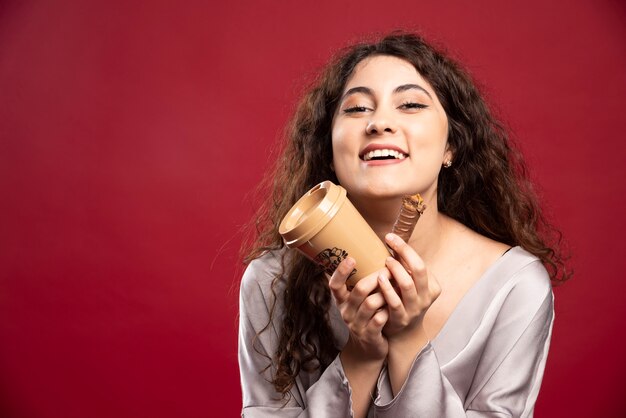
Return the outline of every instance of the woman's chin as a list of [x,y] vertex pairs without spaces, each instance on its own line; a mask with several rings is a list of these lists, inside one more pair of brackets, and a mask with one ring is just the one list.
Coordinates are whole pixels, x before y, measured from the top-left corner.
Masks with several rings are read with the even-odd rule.
[[415,194],[404,190],[377,189],[375,190],[369,190],[358,193],[348,193],[348,196],[358,198],[362,200],[375,201],[380,201],[382,202],[392,200],[399,200],[404,196],[408,194]]

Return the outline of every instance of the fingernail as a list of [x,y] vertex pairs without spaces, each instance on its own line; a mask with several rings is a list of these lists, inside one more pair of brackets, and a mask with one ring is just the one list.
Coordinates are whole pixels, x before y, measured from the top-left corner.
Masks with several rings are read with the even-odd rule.
[[386,265],[387,264],[394,260],[394,258],[392,257],[387,257],[385,263],[386,261]]
[[383,275],[381,273],[378,277],[378,280],[380,284],[386,285],[388,282],[387,278]]
[[346,259],[346,263],[345,261],[346,266],[350,268],[354,267],[355,263],[355,260],[353,258],[349,257],[347,258]]
[[392,233],[388,233],[386,236],[387,241],[391,243],[392,244],[398,244],[398,242],[399,238],[394,234]]

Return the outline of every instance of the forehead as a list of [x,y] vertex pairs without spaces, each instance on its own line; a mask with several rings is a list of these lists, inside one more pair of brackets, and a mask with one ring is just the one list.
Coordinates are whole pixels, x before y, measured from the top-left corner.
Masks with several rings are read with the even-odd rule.
[[372,87],[389,85],[394,88],[398,85],[413,83],[417,83],[432,90],[426,80],[422,77],[411,63],[403,59],[397,57],[385,55],[378,55],[369,57],[358,63],[346,84],[344,91],[356,86],[361,86]]

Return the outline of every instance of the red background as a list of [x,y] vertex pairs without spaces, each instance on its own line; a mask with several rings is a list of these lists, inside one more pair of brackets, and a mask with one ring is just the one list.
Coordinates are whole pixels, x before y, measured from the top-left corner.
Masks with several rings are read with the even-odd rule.
[[626,8],[622,2],[589,0],[504,2],[497,0],[474,2],[367,1],[357,2],[289,2],[125,1],[109,2],[3,0],[0,7],[0,417],[183,417],[238,416],[241,402],[236,358],[237,284],[241,271],[237,255],[241,225],[254,214],[248,197],[272,158],[268,150],[278,135],[304,85],[335,50],[360,36],[399,28],[419,30],[466,64],[522,147],[551,217],[561,228],[573,254],[574,280],[555,291],[557,320],[536,416],[623,417],[626,368],[624,242],[624,149],[626,80]]

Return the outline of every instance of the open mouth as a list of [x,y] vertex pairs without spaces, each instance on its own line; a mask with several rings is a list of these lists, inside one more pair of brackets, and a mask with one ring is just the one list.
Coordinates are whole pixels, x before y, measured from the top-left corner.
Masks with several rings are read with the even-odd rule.
[[401,160],[406,158],[408,156],[403,153],[396,150],[386,149],[376,149],[378,150],[373,150],[366,153],[361,156],[362,161],[388,160],[396,159]]

